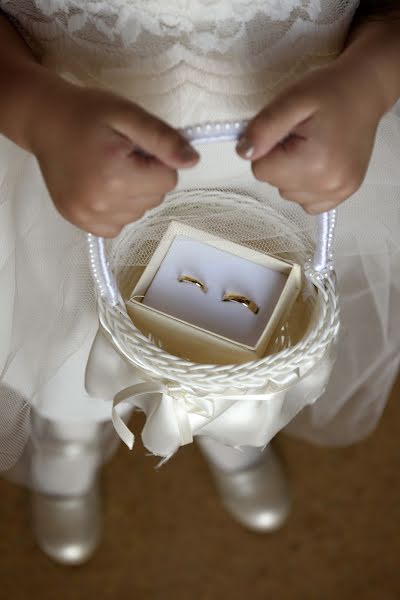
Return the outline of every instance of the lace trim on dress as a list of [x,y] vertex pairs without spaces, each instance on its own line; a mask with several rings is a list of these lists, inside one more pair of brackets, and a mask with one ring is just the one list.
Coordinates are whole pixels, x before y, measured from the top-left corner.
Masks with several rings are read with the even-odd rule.
[[[247,40],[248,46],[247,53],[257,51],[254,41],[254,34],[262,23],[264,45],[273,47],[277,40],[290,43],[291,30],[297,23],[301,23],[306,32],[310,27],[314,30],[335,28],[339,23],[349,22],[359,0],[254,0],[170,0],[165,4],[157,0],[85,0],[0,0],[0,5],[18,19],[28,31],[34,30],[34,37],[40,42],[54,44],[57,38],[66,37],[81,45],[98,47],[112,52],[112,46],[119,51],[137,45],[142,35],[160,41],[169,46],[178,41],[195,52],[225,54],[240,40]],[[145,45],[140,51],[140,55],[147,50],[154,55],[156,42]]]

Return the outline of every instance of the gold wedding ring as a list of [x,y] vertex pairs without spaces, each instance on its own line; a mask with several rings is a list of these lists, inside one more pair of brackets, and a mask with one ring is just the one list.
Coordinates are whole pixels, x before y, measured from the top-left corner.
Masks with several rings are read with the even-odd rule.
[[238,294],[229,292],[224,294],[223,299],[224,302],[235,302],[241,304],[247,308],[256,315],[259,311],[259,307],[256,303],[245,296]]
[[207,293],[208,289],[206,285],[203,282],[196,278],[188,275],[181,275],[178,279],[179,282],[183,282],[192,284],[196,286],[200,289],[205,293]]

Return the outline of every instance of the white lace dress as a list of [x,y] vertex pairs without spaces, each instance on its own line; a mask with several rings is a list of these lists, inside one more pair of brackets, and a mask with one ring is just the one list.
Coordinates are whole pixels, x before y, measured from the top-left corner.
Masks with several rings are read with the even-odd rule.
[[[178,127],[207,120],[251,117],[293,78],[336,57],[340,50],[359,1],[353,0],[99,0],[0,0],[0,7],[12,20],[44,65],[79,83],[111,89],[129,98]],[[84,235],[55,213],[34,158],[0,137],[0,394],[1,400],[0,447],[7,447],[2,466],[11,467],[29,436],[29,408],[33,404],[51,420],[106,421],[110,416],[110,402],[90,397],[84,390],[84,373],[89,351],[98,327],[92,283],[89,276]],[[291,432],[321,444],[348,444],[372,431],[382,411],[399,362],[400,334],[398,310],[400,303],[400,244],[399,199],[400,119],[391,112],[382,121],[366,182],[341,210],[337,243],[337,267],[342,305],[342,327],[339,355],[329,388],[323,397],[289,424]]]

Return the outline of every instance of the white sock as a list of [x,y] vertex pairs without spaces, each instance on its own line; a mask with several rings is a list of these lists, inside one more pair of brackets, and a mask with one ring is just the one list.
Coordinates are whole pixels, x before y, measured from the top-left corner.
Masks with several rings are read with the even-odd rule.
[[97,423],[67,423],[46,420],[35,414],[34,431],[34,447],[31,458],[31,482],[34,489],[44,494],[57,495],[79,495],[87,493],[93,484],[102,458],[98,442],[99,434]]
[[198,436],[196,439],[206,459],[218,468],[226,472],[233,472],[245,469],[253,465],[258,462],[269,447],[263,448],[247,446],[243,446],[240,450],[222,444],[207,436]]
[[70,457],[51,454],[42,451],[32,455],[32,482],[34,489],[42,493],[52,495],[72,496],[86,494],[89,490],[94,482],[99,464],[97,457],[93,454],[82,454],[78,457]]

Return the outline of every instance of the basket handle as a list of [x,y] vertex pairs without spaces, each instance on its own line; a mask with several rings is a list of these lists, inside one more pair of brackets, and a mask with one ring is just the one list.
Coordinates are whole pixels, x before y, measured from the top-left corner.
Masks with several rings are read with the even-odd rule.
[[[104,239],[89,233],[87,237],[91,273],[98,292],[111,306],[115,306],[121,302],[118,287],[114,276],[110,268],[107,256]],[[316,246],[315,252],[310,264],[311,271],[321,276],[332,268],[333,255],[332,251],[334,231],[336,224],[336,209],[317,215]],[[247,125],[248,121],[226,121],[228,122],[206,123],[185,128],[180,131],[188,141],[194,144],[199,144],[237,140]]]

